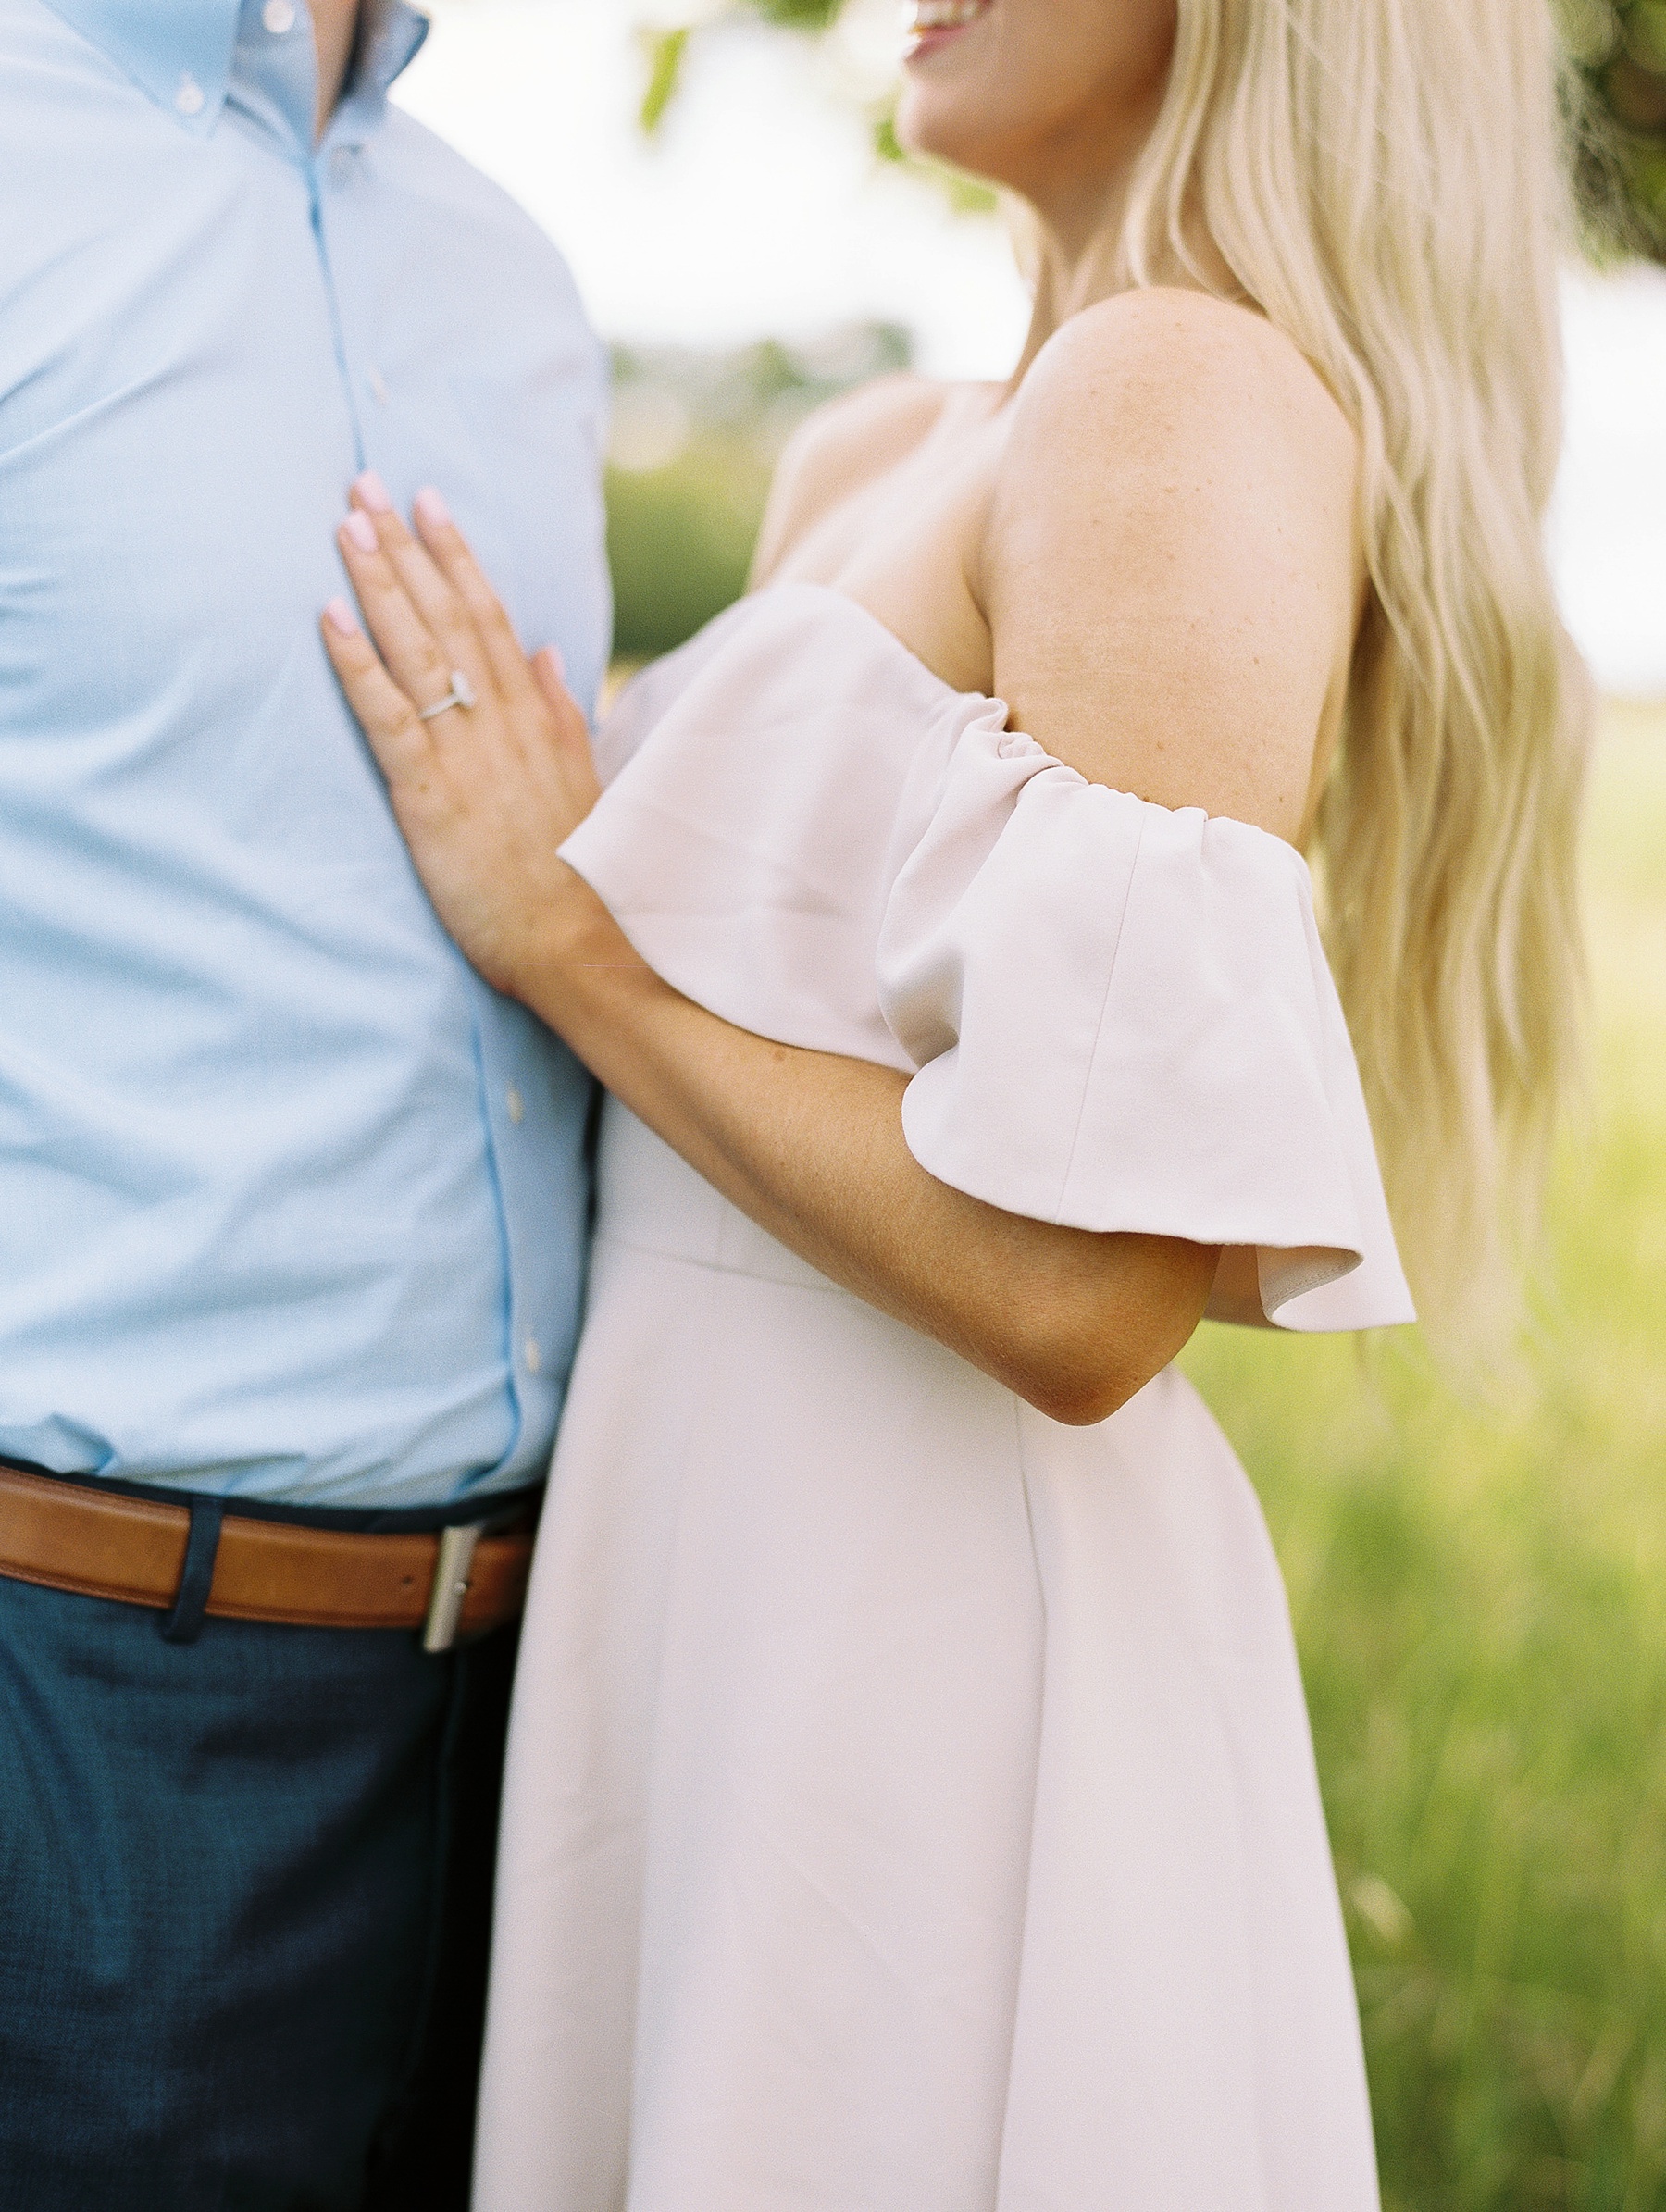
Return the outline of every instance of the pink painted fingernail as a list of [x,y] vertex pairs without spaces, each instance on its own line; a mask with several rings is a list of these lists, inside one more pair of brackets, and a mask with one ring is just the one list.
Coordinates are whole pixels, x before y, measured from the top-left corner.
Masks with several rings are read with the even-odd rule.
[[355,509],[349,514],[343,525],[344,531],[354,543],[367,553],[378,551],[379,542],[375,526],[367,513]]
[[374,513],[390,513],[393,511],[393,503],[381,478],[373,469],[367,469],[356,479],[354,487],[365,507]]
[[338,597],[331,600],[324,609],[325,617],[333,628],[342,635],[351,637],[362,634],[358,621],[352,607],[344,598]]
[[438,528],[451,525],[452,517],[448,505],[439,491],[430,487],[420,490],[415,501],[416,511],[424,521]]

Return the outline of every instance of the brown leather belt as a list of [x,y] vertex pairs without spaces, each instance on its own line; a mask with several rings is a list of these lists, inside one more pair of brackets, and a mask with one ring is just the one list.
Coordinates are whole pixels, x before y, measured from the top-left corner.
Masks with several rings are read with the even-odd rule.
[[[350,1533],[228,1513],[222,1523],[205,1610],[212,1616],[292,1625],[424,1630],[424,1647],[435,1652],[509,1622],[523,1611],[532,1548],[535,1509],[519,1504],[512,1515],[419,1535]],[[162,1609],[174,1605],[185,1564],[191,1510],[28,1473],[0,1463],[0,1575],[59,1590]]]

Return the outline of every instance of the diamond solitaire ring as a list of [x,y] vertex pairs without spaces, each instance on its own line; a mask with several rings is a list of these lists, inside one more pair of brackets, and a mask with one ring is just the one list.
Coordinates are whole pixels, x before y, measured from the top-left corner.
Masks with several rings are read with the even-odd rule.
[[451,688],[446,696],[429,707],[418,711],[418,719],[426,722],[454,707],[468,710],[477,704],[477,694],[466,672],[454,668],[451,673]]

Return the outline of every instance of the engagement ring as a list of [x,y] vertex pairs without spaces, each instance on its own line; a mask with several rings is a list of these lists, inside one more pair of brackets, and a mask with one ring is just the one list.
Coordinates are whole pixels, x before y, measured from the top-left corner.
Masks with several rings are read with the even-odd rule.
[[472,709],[477,702],[477,696],[470,680],[465,672],[454,669],[451,673],[451,688],[447,695],[433,705],[418,711],[418,718],[426,722],[455,706],[465,710]]

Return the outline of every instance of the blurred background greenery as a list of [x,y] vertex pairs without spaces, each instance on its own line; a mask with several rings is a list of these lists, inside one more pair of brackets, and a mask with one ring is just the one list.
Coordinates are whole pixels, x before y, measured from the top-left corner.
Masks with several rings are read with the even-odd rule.
[[724,354],[669,348],[614,348],[615,399],[607,483],[610,558],[615,598],[615,652],[623,663],[637,663],[673,649],[742,591],[773,466],[787,438],[813,407],[876,375],[909,366],[913,348],[908,331],[889,323],[864,323],[833,332],[812,345],[789,346],[769,340]]
[[1666,0],[1558,0],[1559,12],[1579,78],[1587,90],[1596,128],[1585,130],[1579,176],[1594,242],[1599,252],[1631,252],[1666,262]]

